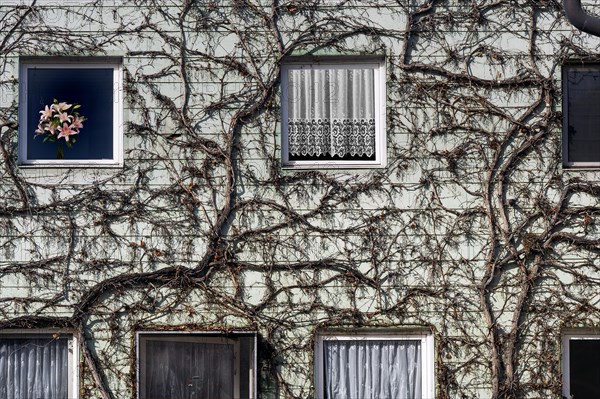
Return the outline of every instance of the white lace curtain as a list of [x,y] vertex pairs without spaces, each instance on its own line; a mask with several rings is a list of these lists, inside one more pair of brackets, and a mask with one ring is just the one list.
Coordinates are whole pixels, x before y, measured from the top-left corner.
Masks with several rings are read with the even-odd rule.
[[330,399],[417,399],[422,397],[421,377],[421,340],[391,340],[389,341],[324,341],[325,375],[325,398]]
[[232,399],[234,395],[234,367],[233,363],[234,353],[233,345],[215,344],[208,343],[147,340],[145,362],[142,366],[145,370],[145,389],[141,396],[144,399],[186,399],[193,398]]
[[289,154],[293,156],[323,156],[328,154],[332,156],[372,156],[375,152],[375,132],[374,73],[373,69],[290,69],[288,75],[288,128]]
[[18,339],[2,338],[0,342],[0,399],[67,399],[68,395],[68,339],[62,339],[54,340],[50,338],[30,339]]

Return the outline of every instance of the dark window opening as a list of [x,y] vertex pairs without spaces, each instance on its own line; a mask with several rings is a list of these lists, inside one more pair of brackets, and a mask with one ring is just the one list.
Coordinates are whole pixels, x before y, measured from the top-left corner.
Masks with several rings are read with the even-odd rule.
[[600,357],[600,340],[592,339],[573,339],[569,341],[569,362],[570,394],[576,399],[596,399],[600,398],[600,362],[597,361]]
[[255,397],[253,378],[255,373],[255,335],[240,335],[228,336],[198,334],[141,334],[140,339],[140,380],[139,395],[140,399],[179,399],[200,398],[223,399],[242,398],[247,399]]
[[[22,137],[27,141],[27,160],[44,160],[57,159],[57,146],[62,145],[65,160],[92,160],[113,159],[114,123],[114,93],[116,86],[113,78],[114,74],[114,68],[84,68],[80,69],[43,67],[37,68],[32,67],[27,69],[27,103],[26,108],[27,130]],[[64,139],[60,139],[56,142],[44,141],[43,134],[35,138],[35,133],[40,117],[40,112],[47,105],[51,105],[54,99],[71,104],[80,104],[78,112],[86,118],[79,134],[72,136],[77,140],[70,149],[65,144]]]
[[563,152],[565,157],[565,164],[592,162],[600,162],[600,65],[596,66],[566,66],[563,73],[566,109],[564,114],[565,122],[565,136]]

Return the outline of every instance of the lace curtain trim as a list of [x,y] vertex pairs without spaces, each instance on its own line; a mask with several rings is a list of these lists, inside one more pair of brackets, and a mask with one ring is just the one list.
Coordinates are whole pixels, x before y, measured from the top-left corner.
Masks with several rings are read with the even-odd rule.
[[372,157],[375,153],[375,119],[288,119],[289,155],[302,156],[362,156]]

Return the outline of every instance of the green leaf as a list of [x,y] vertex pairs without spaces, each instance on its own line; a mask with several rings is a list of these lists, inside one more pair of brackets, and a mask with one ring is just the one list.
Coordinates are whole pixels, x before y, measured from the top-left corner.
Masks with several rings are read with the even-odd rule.
[[74,110],[79,108],[82,106],[78,104],[76,104],[72,109]]

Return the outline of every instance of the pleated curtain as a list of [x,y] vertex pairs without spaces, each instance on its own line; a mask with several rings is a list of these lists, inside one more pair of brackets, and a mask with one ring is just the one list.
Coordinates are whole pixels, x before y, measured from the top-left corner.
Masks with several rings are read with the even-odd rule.
[[68,339],[53,339],[49,338],[31,339],[18,339],[2,338],[0,342],[0,399],[67,399],[68,395]]
[[142,399],[210,399],[232,399],[234,395],[234,350],[233,345],[192,342],[186,342],[146,340],[146,348],[145,363],[141,366],[145,368],[145,392],[142,392]]
[[375,152],[375,103],[374,70],[354,68],[340,69],[308,69],[291,69],[288,73],[288,129],[289,155],[294,156],[373,156]]
[[421,341],[417,340],[361,341],[329,341],[324,341],[324,352],[325,398],[330,399],[417,399],[422,397],[421,377]]

